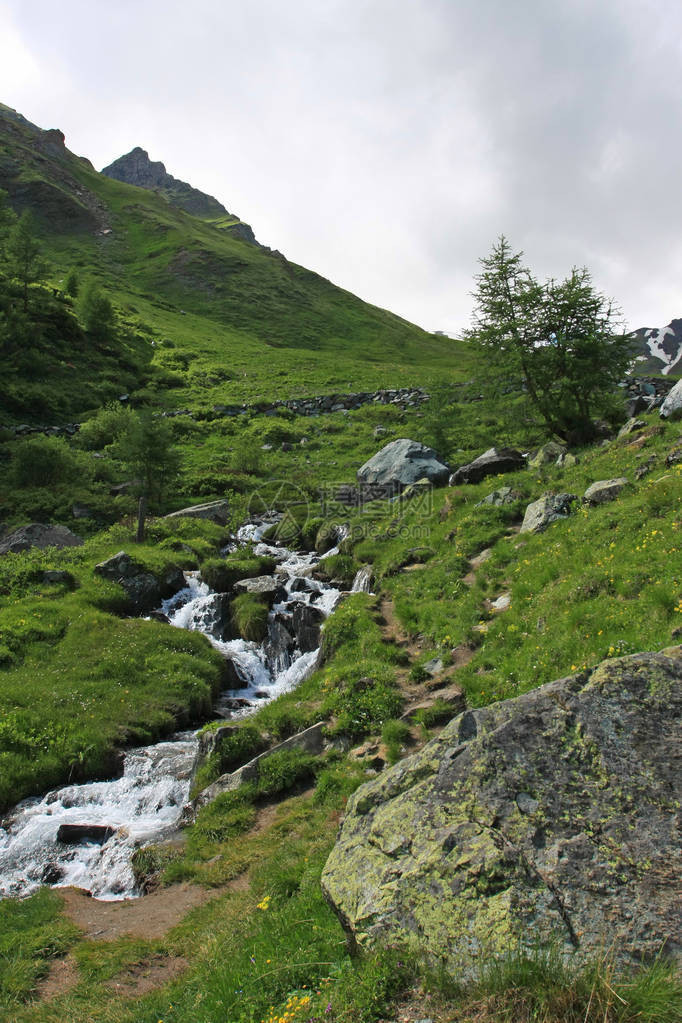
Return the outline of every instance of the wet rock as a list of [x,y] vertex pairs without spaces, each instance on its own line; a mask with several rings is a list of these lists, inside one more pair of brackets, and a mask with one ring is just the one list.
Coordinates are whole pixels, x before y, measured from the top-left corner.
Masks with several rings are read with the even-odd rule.
[[166,614],[161,611],[157,610],[152,610],[149,614],[149,619],[163,624],[170,624],[170,618]]
[[79,546],[83,544],[82,538],[78,536],[62,525],[48,525],[37,523],[31,523],[18,529],[4,537],[0,542],[0,554],[17,553],[33,548],[45,549],[50,547],[61,548]]
[[522,454],[514,449],[492,447],[474,460],[456,470],[450,477],[450,484],[453,485],[478,483],[487,476],[516,471],[525,467],[526,463]]
[[89,842],[102,845],[115,834],[117,829],[113,827],[99,824],[76,823],[72,824],[63,824],[59,826],[57,834],[57,842],[65,844],[75,844],[85,842]]
[[465,980],[476,976],[483,955],[504,957],[517,946],[524,952],[550,942],[579,966],[610,948],[620,969],[632,969],[661,955],[682,959],[681,897],[682,846],[677,828],[680,768],[677,724],[682,713],[682,647],[675,648],[605,661],[594,669],[555,681],[516,698],[458,715],[424,748],[358,789],[349,801],[339,837],[322,874],[323,890],[354,945],[404,944]]
[[318,648],[320,644],[320,629],[324,619],[324,615],[320,609],[307,604],[298,603],[293,606],[292,617],[292,625],[298,647],[302,653],[310,652]]

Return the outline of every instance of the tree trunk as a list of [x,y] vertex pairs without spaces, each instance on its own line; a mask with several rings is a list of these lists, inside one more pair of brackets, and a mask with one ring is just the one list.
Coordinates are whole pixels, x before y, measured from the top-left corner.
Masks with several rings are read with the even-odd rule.
[[138,511],[138,522],[136,540],[139,543],[143,542],[145,537],[145,524],[147,508],[147,499],[145,495],[143,495],[139,498]]

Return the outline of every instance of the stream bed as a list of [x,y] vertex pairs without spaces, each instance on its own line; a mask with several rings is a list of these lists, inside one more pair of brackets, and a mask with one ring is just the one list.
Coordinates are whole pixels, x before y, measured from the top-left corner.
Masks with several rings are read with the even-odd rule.
[[[81,887],[100,900],[125,899],[138,894],[130,861],[135,849],[174,833],[189,795],[200,744],[196,732],[185,732],[153,745],[129,750],[125,754],[122,776],[113,780],[65,786],[41,797],[25,800],[7,813],[0,827],[0,897],[27,895],[42,884]],[[269,614],[267,639],[261,644],[240,640],[223,640],[216,633],[217,595],[194,573],[186,573],[187,586],[160,608],[172,627],[201,631],[232,664],[239,687],[221,693],[214,707],[215,717],[240,718],[254,713],[259,706],[294,688],[313,671],[319,655],[319,626],[339,600],[340,591],[311,577],[316,565],[328,555],[304,554],[263,543],[260,539],[270,522],[248,524],[239,530],[234,543],[222,553],[253,543],[256,553],[276,558],[277,593]]]

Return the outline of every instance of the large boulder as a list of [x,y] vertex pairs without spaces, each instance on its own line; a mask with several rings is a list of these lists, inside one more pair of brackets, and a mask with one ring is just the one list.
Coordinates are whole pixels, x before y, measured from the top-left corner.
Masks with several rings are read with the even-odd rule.
[[229,517],[230,503],[226,500],[215,501],[192,506],[182,509],[164,516],[166,520],[186,517],[204,519],[211,521],[221,526],[226,526],[229,521]]
[[151,572],[124,551],[120,552],[94,567],[94,573],[100,577],[121,585],[125,593],[127,610],[134,614],[141,614],[157,607],[163,599],[167,599],[187,585],[181,568],[171,567],[160,576]]
[[660,417],[664,419],[669,419],[673,420],[682,418],[682,379],[680,379],[671,390],[665,399],[660,409]]
[[398,492],[422,479],[426,479],[433,484],[439,484],[447,482],[449,470],[433,449],[410,439],[397,439],[387,444],[358,470],[357,477],[360,483],[384,488],[386,492]]
[[83,544],[83,539],[62,525],[48,525],[37,523],[31,523],[18,529],[4,537],[0,543],[0,555],[10,553],[19,553],[34,547],[41,549],[52,547],[61,548],[79,546]]
[[528,505],[525,512],[523,522],[520,529],[521,533],[527,532],[536,533],[544,531],[549,525],[558,520],[567,517],[570,513],[572,502],[576,500],[576,495],[561,493],[563,494],[546,494],[537,500]]
[[678,829],[680,789],[679,721],[682,710],[682,647],[604,661],[597,668],[563,678],[514,699],[458,715],[420,751],[361,787],[349,800],[344,823],[322,874],[323,889],[354,945],[381,943],[406,944],[463,980],[473,976],[483,959],[552,942],[581,964],[612,949],[620,967],[634,967],[661,953],[682,959],[682,846]]
[[474,460],[456,470],[450,478],[451,485],[468,484],[474,484],[491,475],[495,475],[518,470],[524,468],[526,463],[522,454],[514,449],[492,447]]
[[566,446],[553,441],[549,441],[538,449],[538,450],[528,461],[529,468],[539,468],[545,465],[556,464],[557,460],[567,452]]

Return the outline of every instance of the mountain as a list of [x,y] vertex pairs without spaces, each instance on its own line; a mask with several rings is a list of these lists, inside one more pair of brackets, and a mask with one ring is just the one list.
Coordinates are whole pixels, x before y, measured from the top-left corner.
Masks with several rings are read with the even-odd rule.
[[[11,418],[23,422],[58,422],[93,407],[82,382],[97,381],[98,404],[145,385],[144,402],[167,408],[247,401],[424,384],[447,370],[465,374],[470,357],[464,345],[432,335],[391,313],[370,304],[274,251],[256,244],[252,230],[218,201],[167,173],[162,163],[151,161],[143,149],[136,149],[99,174],[88,160],[70,153],[61,130],[43,130],[10,108],[0,105],[0,184],[18,215],[28,208],[35,216],[44,252],[52,268],[48,282],[57,290],[73,268],[83,280],[94,280],[112,300],[127,334],[141,337],[148,367],[134,382],[128,373],[108,367],[105,374],[94,357],[88,366],[61,351],[59,368],[43,359],[32,365],[38,380],[17,380]],[[61,401],[68,360],[78,367],[67,403]]]
[[653,374],[676,375],[682,373],[682,319],[677,318],[671,321],[666,327],[660,328],[642,327],[632,333],[637,342],[637,359],[636,370],[640,373],[644,372]]
[[257,243],[251,227],[236,218],[216,199],[167,173],[165,166],[161,161],[151,161],[147,152],[140,147],[135,147],[132,151],[116,160],[102,170],[103,175],[118,181],[153,191],[162,196],[171,205],[195,216],[212,220],[227,218],[230,222],[225,225],[235,237],[253,244]]

